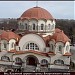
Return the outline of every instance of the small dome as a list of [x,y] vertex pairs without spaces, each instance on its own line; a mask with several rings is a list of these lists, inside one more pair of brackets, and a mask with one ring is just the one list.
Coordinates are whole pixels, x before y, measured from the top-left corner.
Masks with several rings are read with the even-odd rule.
[[32,8],[31,8],[27,10],[21,15],[20,19],[25,19],[23,18],[32,19],[32,18],[39,19],[54,19],[50,13],[46,10],[44,8],[38,7],[34,7]]
[[56,28],[55,31],[57,33],[62,32],[60,31],[63,31],[58,28]]
[[0,36],[4,31],[5,30],[0,30]]
[[62,30],[58,29],[57,31],[59,32],[55,32],[51,38],[52,39],[53,39],[57,42],[62,41],[60,42],[66,43],[66,42],[71,40],[66,36]]
[[21,37],[13,32],[9,31],[5,31],[1,34],[0,38],[1,36],[1,39],[6,39],[8,41],[11,39],[15,39],[17,42],[20,38]]

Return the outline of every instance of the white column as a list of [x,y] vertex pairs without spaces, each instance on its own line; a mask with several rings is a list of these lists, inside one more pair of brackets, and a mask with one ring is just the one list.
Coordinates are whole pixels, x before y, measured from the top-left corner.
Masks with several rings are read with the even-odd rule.
[[38,63],[36,68],[36,72],[40,72],[40,63]]

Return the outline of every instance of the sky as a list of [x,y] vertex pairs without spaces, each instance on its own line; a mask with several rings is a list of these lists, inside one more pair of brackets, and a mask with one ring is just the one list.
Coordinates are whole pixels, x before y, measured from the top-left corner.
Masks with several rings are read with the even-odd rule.
[[[75,11],[74,8],[75,10],[75,1],[38,1],[38,6],[43,8],[50,12],[55,19],[75,19],[75,13],[74,15]],[[35,7],[37,3],[36,1],[0,1],[0,18],[19,18],[23,13],[25,11],[30,8]]]

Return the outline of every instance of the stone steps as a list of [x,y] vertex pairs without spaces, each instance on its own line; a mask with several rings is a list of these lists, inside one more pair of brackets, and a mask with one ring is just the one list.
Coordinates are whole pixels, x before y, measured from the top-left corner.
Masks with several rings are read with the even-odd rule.
[[40,71],[43,72],[48,72],[48,68],[46,67],[40,67]]
[[34,72],[35,70],[35,66],[30,66],[28,65],[24,68],[24,72]]

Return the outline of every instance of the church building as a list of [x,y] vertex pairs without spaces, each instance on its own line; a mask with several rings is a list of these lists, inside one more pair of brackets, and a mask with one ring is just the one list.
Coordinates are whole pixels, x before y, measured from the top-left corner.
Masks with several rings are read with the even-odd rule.
[[[18,28],[19,34],[20,32],[22,36],[21,37],[18,33],[10,31],[11,30],[6,31],[2,30],[0,32],[0,71],[3,72],[7,72],[9,70],[15,71],[13,70],[17,71],[16,72],[21,69],[24,72],[31,72],[35,70],[37,73],[37,71],[41,72],[44,71],[48,72],[48,69],[69,69],[70,63],[70,55],[71,57],[70,48],[70,40],[64,33],[64,31],[59,29],[60,28],[55,28],[56,24],[55,20],[51,14],[45,9],[41,7],[33,7],[29,9],[28,9],[22,14],[20,18],[16,19],[18,20]],[[23,34],[22,32],[23,30]]]

